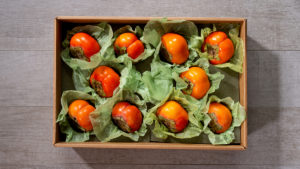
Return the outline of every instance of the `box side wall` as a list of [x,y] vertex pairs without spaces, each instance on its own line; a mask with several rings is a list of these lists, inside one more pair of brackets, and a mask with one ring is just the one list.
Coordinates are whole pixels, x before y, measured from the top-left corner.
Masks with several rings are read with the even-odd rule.
[[243,41],[244,45],[244,61],[243,70],[243,74],[240,75],[240,81],[239,79],[240,87],[240,102],[243,107],[244,105],[244,107],[246,111],[246,120],[242,123],[241,128],[241,145],[246,148],[247,148],[247,44],[247,20],[245,19],[243,23],[241,25],[241,37]]
[[[154,19],[160,19],[163,17],[107,17],[87,16],[58,16],[57,19],[64,22],[75,23],[97,23],[101,21],[104,22],[126,24],[141,24],[145,23],[149,20]],[[241,23],[245,20],[242,18],[224,18],[204,17],[168,17],[169,20],[188,20],[192,21],[196,23]]]
[[58,125],[56,122],[57,116],[60,110],[61,105],[60,107],[61,88],[61,61],[60,57],[61,45],[60,47],[61,41],[61,21],[60,21],[57,19],[54,20],[55,24],[54,29],[55,34],[54,41],[55,42],[54,47],[54,57],[53,61],[54,66],[53,71],[53,144],[54,144],[60,141],[59,138],[59,130]]
[[106,143],[96,142],[75,143],[69,143],[62,142],[54,144],[57,147],[69,147],[90,148],[107,148],[112,149],[110,148],[123,149],[170,149],[191,150],[244,150],[244,147],[240,145],[221,145],[201,144],[190,144],[170,143],[141,143],[143,142],[135,143],[130,143],[110,142]]

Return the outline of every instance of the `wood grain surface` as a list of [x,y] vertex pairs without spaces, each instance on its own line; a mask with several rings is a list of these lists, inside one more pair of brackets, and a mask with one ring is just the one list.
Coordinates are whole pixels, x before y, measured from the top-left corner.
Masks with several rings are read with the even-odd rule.
[[[251,1],[225,0],[218,1],[206,0],[202,1],[192,0],[155,0],[151,1],[143,0],[136,1],[132,0],[98,1],[89,0],[84,2],[79,0],[68,1],[50,0],[52,1],[22,0],[10,1],[0,0],[0,81],[0,168],[107,168],[111,169],[128,168],[146,169],[151,168],[185,168],[189,169],[204,168],[214,168],[279,169],[300,168],[300,137],[299,133],[300,127],[300,103],[300,66],[300,0],[269,0],[263,1],[255,0]],[[244,17],[248,19],[248,126],[248,149],[242,152],[232,151],[195,151],[173,150],[127,150],[54,148],[51,143],[52,139],[52,110],[53,34],[53,18],[60,15],[81,16],[171,16],[194,17]]]

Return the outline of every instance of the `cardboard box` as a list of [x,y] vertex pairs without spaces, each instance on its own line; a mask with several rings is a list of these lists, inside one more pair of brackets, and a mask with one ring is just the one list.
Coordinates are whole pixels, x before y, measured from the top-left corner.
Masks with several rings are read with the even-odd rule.
[[[247,119],[242,123],[240,132],[241,132],[240,144],[234,145],[222,145],[200,144],[169,143],[162,143],[150,142],[146,143],[138,142],[109,142],[105,143],[97,142],[68,143],[61,139],[58,123],[56,123],[57,116],[61,109],[61,105],[60,101],[62,92],[62,80],[61,75],[63,70],[61,56],[60,58],[62,40],[64,39],[63,33],[65,31],[64,25],[73,24],[90,24],[102,22],[107,22],[113,24],[145,24],[149,20],[155,18],[151,17],[97,17],[75,16],[60,16],[55,18],[55,22],[54,53],[53,86],[53,145],[56,147],[76,147],[99,148],[116,148],[139,149],[182,149],[205,150],[245,150],[247,147]],[[240,36],[243,40],[245,48],[244,55],[244,62],[243,73],[239,75],[239,88],[240,104],[245,107],[247,113],[247,73],[246,44],[246,19],[242,18],[198,18],[168,17],[169,20],[177,20],[182,19],[191,21],[196,24],[211,23],[241,23]]]

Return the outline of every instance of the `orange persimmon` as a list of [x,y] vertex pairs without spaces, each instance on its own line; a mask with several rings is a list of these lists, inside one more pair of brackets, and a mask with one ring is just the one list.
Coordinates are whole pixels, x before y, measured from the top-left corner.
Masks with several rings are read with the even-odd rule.
[[195,98],[197,99],[201,99],[208,91],[210,87],[210,82],[206,73],[202,68],[198,67],[192,67],[188,70],[180,74],[180,77],[189,83],[186,89],[182,91],[185,92],[183,93],[190,95]]
[[120,82],[120,76],[111,68],[107,66],[98,66],[93,72],[90,77],[90,84],[95,90],[99,96],[107,98],[110,97],[114,96],[113,95],[114,90],[119,86]]
[[75,100],[70,104],[68,109],[68,113],[71,118],[72,119],[83,129],[86,131],[90,131],[94,128],[93,127],[89,118],[90,113],[94,111],[96,109],[86,101],[84,100]]
[[115,39],[114,46],[115,52],[119,55],[125,54],[127,51],[128,56],[132,58],[132,59],[136,59],[139,56],[144,52],[144,47],[143,43],[139,40],[138,39],[136,35],[132,33],[124,33],[120,35],[119,35],[116,40]]
[[184,37],[178,34],[172,33],[166,33],[161,37],[162,45],[162,53],[166,60],[172,63],[179,64],[185,63],[189,56],[189,51],[187,42],[184,38]]
[[75,33],[77,34],[73,35],[70,41],[70,51],[73,56],[78,58],[81,59],[90,61],[90,57],[100,51],[101,48],[99,44],[93,37],[86,33],[81,32],[79,33]]
[[212,131],[215,133],[219,134],[224,132],[230,128],[232,121],[232,115],[230,110],[224,105],[220,103],[214,102],[212,103],[210,103],[208,113],[212,120],[211,121],[209,125]]
[[[202,52],[206,52],[207,51],[209,55],[211,55],[213,59],[210,59],[210,63],[215,65],[218,64],[226,63],[229,59],[230,60],[234,53],[234,46],[232,42],[227,36],[224,32],[218,31],[212,33],[206,37],[204,42],[201,48]],[[215,57],[218,56],[218,58]]]
[[188,119],[189,119],[187,111],[177,102],[175,101],[167,101],[165,104],[158,108],[156,114],[158,117],[159,121],[161,121],[170,131],[175,133],[180,132],[185,129],[188,123]]
[[112,118],[119,128],[125,132],[130,133],[132,133],[138,130],[139,130],[140,127],[142,123],[143,119],[141,111],[135,106],[127,102],[119,102],[113,107],[112,114]]

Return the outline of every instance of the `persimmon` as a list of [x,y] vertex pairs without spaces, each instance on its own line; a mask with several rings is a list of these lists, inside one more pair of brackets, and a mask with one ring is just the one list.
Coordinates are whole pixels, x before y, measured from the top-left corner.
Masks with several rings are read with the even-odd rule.
[[[206,50],[211,57],[212,55],[212,59],[210,59],[210,63],[215,65],[217,64],[221,64],[225,63],[232,58],[232,57],[234,53],[234,46],[232,42],[227,36],[224,32],[218,31],[212,33],[206,37],[203,44],[201,48],[202,52],[206,52]],[[218,55],[218,59],[217,57]]]
[[90,77],[90,84],[95,90],[99,96],[107,98],[110,97],[114,96],[113,95],[114,90],[119,86],[120,82],[120,76],[111,68],[107,66],[98,66],[93,72]]
[[135,34],[131,33],[124,33],[120,35],[119,35],[116,40],[115,39],[114,46],[115,52],[119,55],[125,54],[127,51],[128,56],[133,59],[135,59],[139,56],[144,52],[144,47],[143,43],[139,40]]
[[180,132],[185,129],[188,123],[188,114],[187,112],[178,102],[174,101],[168,101],[160,107],[158,109],[156,113],[156,114],[158,117],[159,121],[160,121],[172,132],[176,133]]
[[75,100],[70,104],[68,109],[68,113],[72,120],[73,119],[83,130],[87,131],[91,131],[93,128],[92,124],[89,118],[90,113],[96,110],[95,109],[95,108],[86,101],[84,100]]
[[195,98],[197,99],[201,99],[208,91],[210,87],[210,82],[206,73],[202,68],[198,67],[192,67],[188,70],[180,74],[180,77],[185,80],[188,84],[187,88],[184,90],[182,91],[186,94],[190,95]]
[[73,102],[72,102],[69,107],[68,112],[69,116],[73,119],[76,119],[76,117],[78,113],[78,112],[81,108],[86,106],[90,104],[86,101],[84,100],[77,100]]
[[232,115],[230,110],[224,105],[220,103],[215,102],[211,102],[213,103],[210,103],[208,113],[212,120],[211,121],[209,125],[212,131],[215,133],[219,134],[225,132],[231,126],[232,120]]
[[113,107],[112,114],[112,118],[119,128],[125,132],[130,133],[132,133],[138,130],[139,130],[140,127],[143,119],[141,111],[134,105],[129,104],[131,103],[125,102],[119,102]]
[[172,63],[179,64],[185,63],[189,56],[189,51],[187,42],[184,37],[178,34],[172,33],[166,33],[161,37],[162,45],[162,53],[166,60]]
[[86,33],[81,32],[73,35],[70,41],[70,51],[73,56],[84,60],[90,61],[90,57],[100,51],[101,47],[99,44],[93,37]]

